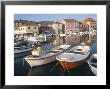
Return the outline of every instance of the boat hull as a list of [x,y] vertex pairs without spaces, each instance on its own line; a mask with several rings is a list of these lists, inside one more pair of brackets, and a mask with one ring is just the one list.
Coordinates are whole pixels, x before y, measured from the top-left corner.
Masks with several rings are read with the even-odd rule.
[[65,70],[76,68],[85,62],[85,59],[84,61],[80,61],[72,62],[63,61],[59,61],[62,66]]
[[79,66],[85,62],[86,62],[86,60],[89,56],[90,52],[88,51],[90,51],[90,47],[89,46],[85,46],[85,49],[84,46],[76,46],[72,48],[71,47],[70,51],[65,52],[55,58],[60,62],[60,63],[65,70],[71,69],[75,68]]
[[[65,46],[69,46],[67,48],[64,46],[66,45],[62,45],[65,47],[64,49],[59,51],[60,52],[54,53],[51,55],[46,54],[41,57],[35,57],[37,58],[29,57],[25,57],[25,59],[31,67],[39,66],[42,65],[50,63],[56,60],[56,56],[64,52],[65,50],[70,48],[69,45],[67,45]],[[62,47],[61,46],[61,48],[62,48]],[[55,50],[55,49],[54,48],[54,50]],[[48,55],[48,56],[47,57],[47,55]]]
[[94,75],[97,75],[97,68],[94,67],[90,65],[89,61],[88,63],[91,70]]
[[32,53],[30,52],[32,51],[28,51],[28,52],[16,53],[14,53],[14,57],[16,58],[26,56]]
[[50,63],[56,60],[56,55],[52,55],[54,56],[45,57],[47,58],[37,59],[32,59],[34,58],[26,59],[25,57],[25,59],[31,67],[39,66],[42,65]]
[[95,67],[91,66],[90,67],[91,71],[95,74],[93,75],[97,75],[97,69]]
[[[93,54],[91,58],[88,60],[88,65],[89,65],[90,69],[94,75],[97,75],[97,67],[94,67],[92,64],[95,64],[90,61],[95,58],[97,60],[97,55],[95,54]],[[91,63],[92,63],[92,64]]]

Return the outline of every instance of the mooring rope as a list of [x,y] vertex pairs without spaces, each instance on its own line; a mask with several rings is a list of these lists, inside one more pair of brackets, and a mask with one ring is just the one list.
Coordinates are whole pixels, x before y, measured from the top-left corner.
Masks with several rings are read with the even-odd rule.
[[59,63],[58,61],[55,65],[49,72],[52,72],[58,64]]

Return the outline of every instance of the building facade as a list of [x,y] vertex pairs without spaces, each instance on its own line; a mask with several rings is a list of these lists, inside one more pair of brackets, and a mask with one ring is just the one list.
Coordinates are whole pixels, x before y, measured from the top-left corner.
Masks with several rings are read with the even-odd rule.
[[60,23],[64,24],[65,33],[71,33],[69,34],[76,32],[80,31],[79,30],[79,22],[77,20],[73,19],[64,19],[60,21]]
[[80,37],[80,42],[85,41],[87,41],[89,38],[89,25],[83,22],[80,22],[79,20],[79,31],[80,35],[79,33]]
[[90,18],[86,18],[83,22],[89,25],[89,31],[92,32],[95,30],[96,32],[97,27],[97,23],[94,19]]
[[65,33],[64,32],[64,25],[63,24],[59,22],[55,22],[55,24],[54,22],[52,27],[54,31],[54,32],[56,35],[61,34]]
[[87,24],[74,19],[64,19],[59,22],[65,25],[64,26],[66,37],[65,36],[66,43],[74,45],[79,43],[85,40],[88,40],[88,34],[87,34],[89,29],[89,25]]
[[15,34],[19,34],[25,36],[33,35],[38,34],[39,34],[39,26],[34,25],[36,26],[28,25],[24,25],[26,26],[21,26],[16,29],[15,30]]
[[16,29],[21,26],[22,26],[22,24],[21,20],[16,20],[14,23],[14,29]]
[[89,25],[89,41],[94,41],[92,42],[96,41],[97,37],[97,21],[96,21],[92,18],[87,18],[82,22],[84,22]]

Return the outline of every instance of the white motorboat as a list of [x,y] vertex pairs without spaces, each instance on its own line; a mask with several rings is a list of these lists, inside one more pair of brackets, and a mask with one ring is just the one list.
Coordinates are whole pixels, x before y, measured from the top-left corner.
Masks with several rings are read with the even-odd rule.
[[20,57],[26,55],[28,55],[32,50],[32,48],[28,48],[28,47],[23,46],[21,47],[14,47],[14,57]]
[[97,75],[97,54],[92,54],[92,55],[88,61],[89,66],[94,75]]
[[90,47],[88,46],[84,46],[80,45],[82,46],[76,46],[72,48],[68,51],[62,53],[55,58],[60,62],[60,63],[65,70],[66,70],[78,67],[78,66],[84,62],[85,62],[85,61],[89,55],[90,53]]
[[45,40],[43,35],[41,35],[37,36],[29,37],[28,40],[30,42],[37,42],[35,43],[41,42],[41,43],[45,41],[43,40]]
[[[47,53],[44,53],[42,48],[37,48],[37,49],[32,51],[32,55],[26,56],[25,59],[29,64],[31,67],[37,66],[45,64],[52,62],[56,60],[56,56],[61,53],[65,51],[65,50],[70,48],[70,45],[62,45],[58,46],[49,50]],[[40,51],[39,52],[39,50],[40,50]]]

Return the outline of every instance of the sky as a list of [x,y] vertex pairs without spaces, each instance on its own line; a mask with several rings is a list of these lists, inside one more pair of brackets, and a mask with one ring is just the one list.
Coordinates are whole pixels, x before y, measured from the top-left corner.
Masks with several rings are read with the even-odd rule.
[[79,21],[83,20],[88,17],[92,18],[96,20],[97,20],[97,15],[95,14],[15,14],[14,16],[14,20],[21,20],[19,19],[23,20],[36,21],[36,22],[43,21],[57,21],[63,19],[72,19],[81,20]]

